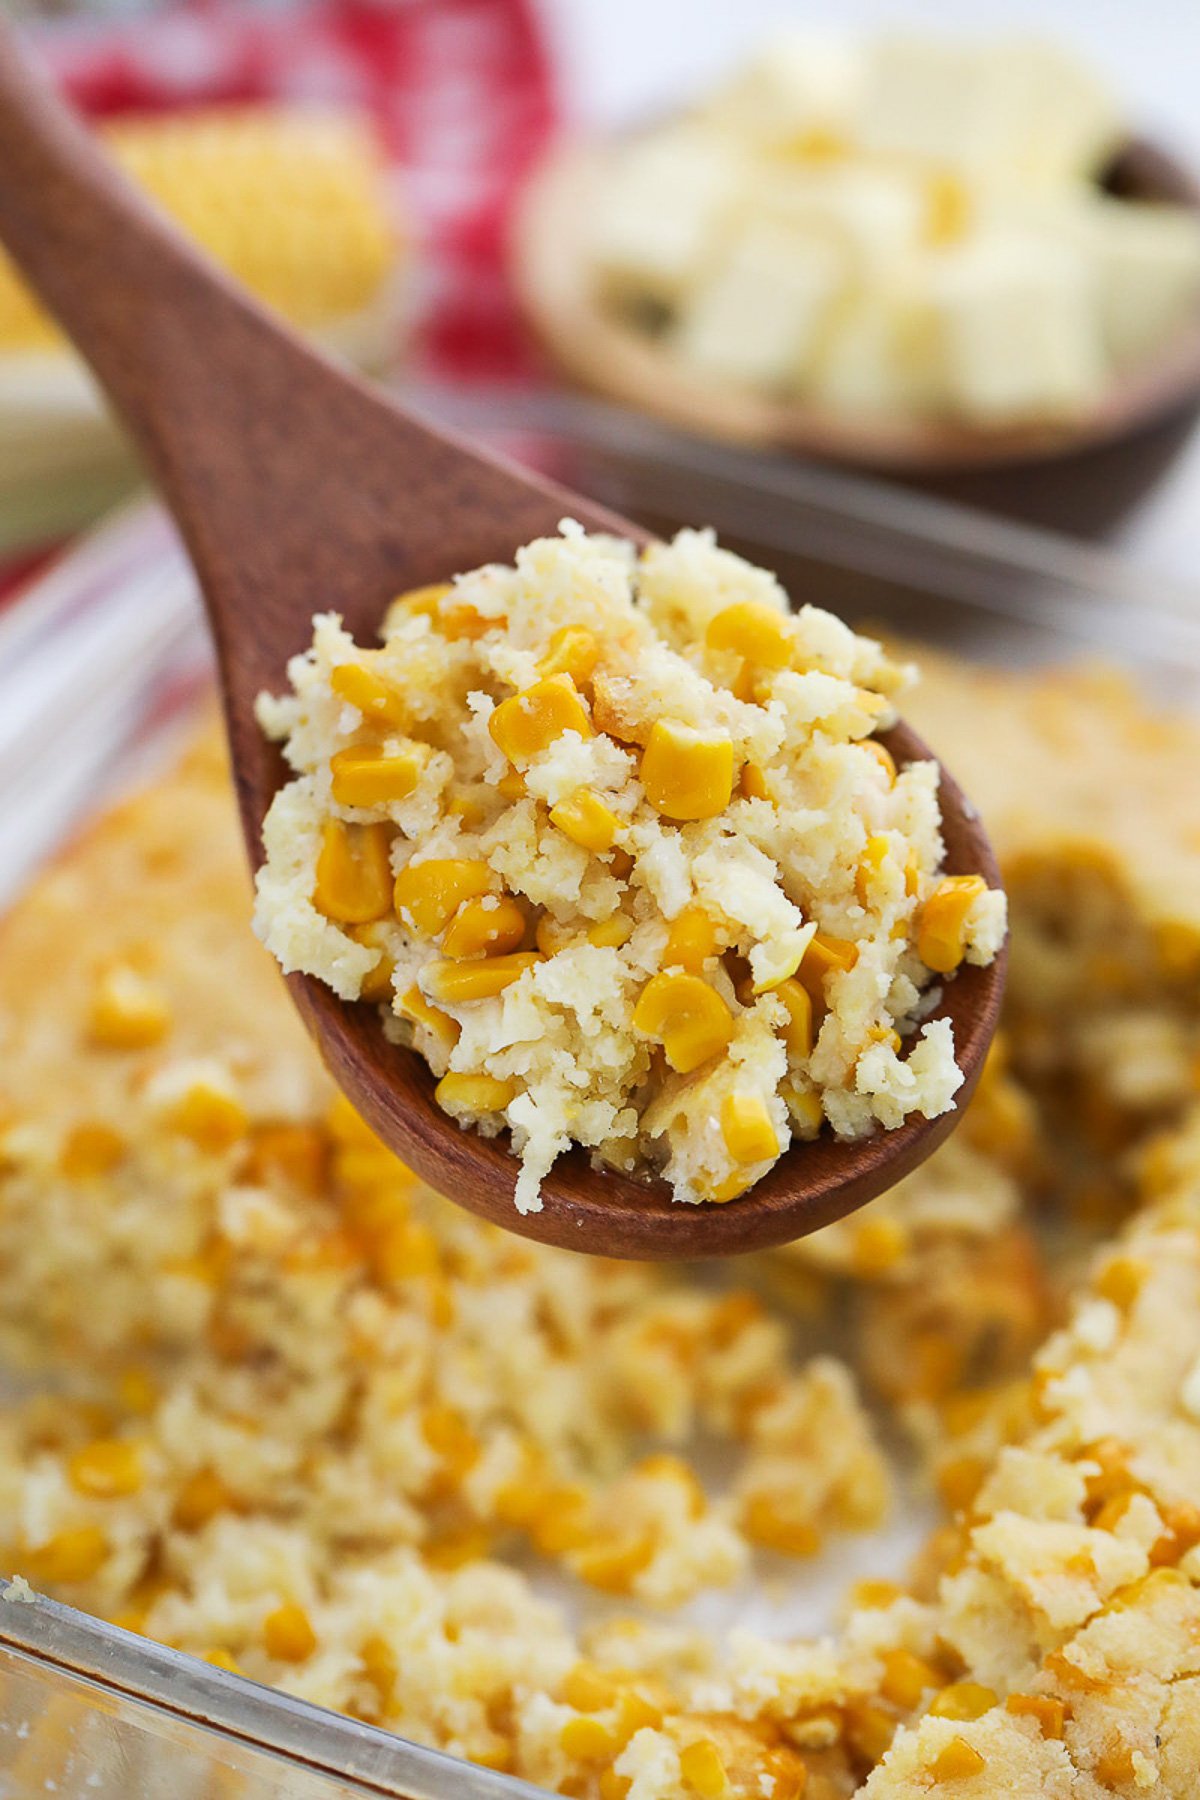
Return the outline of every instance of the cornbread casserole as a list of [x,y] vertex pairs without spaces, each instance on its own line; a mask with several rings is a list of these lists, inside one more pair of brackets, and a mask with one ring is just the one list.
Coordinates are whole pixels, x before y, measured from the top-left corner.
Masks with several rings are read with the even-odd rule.
[[291,663],[292,696],[259,705],[297,777],[279,791],[265,822],[256,924],[284,968],[321,977],[344,999],[381,1002],[388,1025],[432,1065],[445,1111],[492,1134],[506,1124],[522,1162],[515,1204],[536,1211],[541,1179],[573,1140],[624,1171],[662,1170],[678,1201],[735,1200],[769,1169],[793,1138],[813,1138],[826,1120],[844,1138],[947,1112],[962,1078],[948,1019],[927,1020],[943,982],[964,962],[990,963],[1005,936],[1005,899],[978,874],[944,875],[936,763],[896,764],[871,733],[896,721],[892,697],[908,676],[872,642],[812,605],[793,615],[778,581],[691,530],[643,550],[567,527],[523,548],[512,567],[489,566],[398,600],[388,612],[381,650],[360,650],[332,614],[316,620],[312,651]]
[[[1200,1757],[1200,861],[1199,731],[1153,718],[1109,677],[983,675],[925,658],[926,679],[905,708],[984,802],[1014,903],[1015,975],[1008,1030],[958,1133],[884,1201],[781,1254],[733,1268],[730,1288],[699,1286],[689,1270],[609,1264],[518,1241],[444,1203],[408,1175],[334,1096],[248,923],[250,901],[224,765],[208,735],[175,773],[111,815],[37,883],[0,932],[0,1326],[6,1363],[51,1377],[50,1391],[0,1410],[0,1562],[43,1590],[215,1662],[582,1800],[1009,1800],[1035,1792],[1059,1800],[1194,1800]],[[796,1584],[823,1542],[879,1520],[892,1479],[859,1389],[908,1430],[946,1514],[913,1571],[860,1584],[831,1636],[778,1642],[743,1629],[718,1642],[670,1608],[755,1566]],[[589,1604],[577,1625],[530,1580],[549,1565]],[[724,1445],[721,1491],[699,1480],[692,1449],[699,1434]],[[850,1314],[846,1361],[831,1354],[836,1320]]]

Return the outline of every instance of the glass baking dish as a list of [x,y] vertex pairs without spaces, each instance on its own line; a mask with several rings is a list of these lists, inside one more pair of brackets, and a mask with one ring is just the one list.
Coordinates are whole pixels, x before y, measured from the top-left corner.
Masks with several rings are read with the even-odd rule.
[[[1200,588],[1165,581],[1102,552],[847,477],[699,445],[588,402],[506,394],[421,395],[428,410],[494,441],[622,511],[660,526],[698,519],[783,574],[795,594],[825,601],[847,615],[984,660],[1035,664],[1101,658],[1124,665],[1170,703],[1200,708]],[[52,1793],[74,1800],[266,1800],[378,1794],[414,1800],[516,1800],[537,1790],[257,1685],[38,1596],[18,1584],[0,1590],[0,1800]],[[164,516],[147,503],[116,516],[69,553],[0,619],[0,901],[10,898],[87,814],[166,756],[211,677],[208,648],[187,565]],[[926,1526],[916,1499],[892,1528],[848,1549],[841,1543],[806,1570],[787,1606],[735,1596],[740,1617],[772,1632],[821,1630],[849,1577],[903,1562]],[[520,406],[521,439],[508,427]]]

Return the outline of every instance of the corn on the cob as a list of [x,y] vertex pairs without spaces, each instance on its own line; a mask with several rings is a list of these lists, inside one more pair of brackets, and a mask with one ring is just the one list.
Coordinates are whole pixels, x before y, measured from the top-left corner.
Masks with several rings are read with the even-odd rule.
[[[395,259],[380,163],[367,131],[352,119],[267,106],[209,109],[179,117],[114,120],[100,132],[117,161],[183,228],[256,295],[300,327],[314,329],[340,322],[364,311],[377,298]],[[6,261],[0,260],[0,351],[44,349],[59,342],[56,331]]]

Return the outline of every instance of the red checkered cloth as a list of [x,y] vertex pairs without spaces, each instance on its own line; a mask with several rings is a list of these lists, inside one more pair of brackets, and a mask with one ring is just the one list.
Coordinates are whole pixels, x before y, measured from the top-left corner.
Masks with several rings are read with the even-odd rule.
[[517,377],[526,370],[526,353],[505,271],[505,244],[510,210],[521,181],[555,126],[557,111],[551,68],[532,0],[315,0],[283,10],[263,10],[223,0],[184,0],[170,10],[131,22],[53,25],[41,30],[39,45],[66,91],[91,116],[222,103],[277,100],[359,108],[372,116],[401,183],[404,209],[417,239],[416,329],[410,354],[421,374],[441,379]]

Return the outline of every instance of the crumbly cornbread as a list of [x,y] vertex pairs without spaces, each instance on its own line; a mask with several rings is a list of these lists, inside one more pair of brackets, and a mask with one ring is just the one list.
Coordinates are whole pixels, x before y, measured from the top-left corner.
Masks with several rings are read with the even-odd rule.
[[567,527],[524,548],[513,567],[487,567],[394,603],[378,651],[360,650],[332,615],[317,619],[312,650],[290,664],[291,697],[263,701],[259,714],[297,772],[269,809],[256,926],[285,969],[321,977],[344,999],[376,1001],[439,1075],[438,1100],[454,1118],[493,1134],[507,1124],[522,1163],[516,1207],[536,1211],[541,1179],[573,1141],[625,1172],[662,1171],[678,1201],[733,1200],[763,1176],[794,1138],[813,1138],[825,1120],[844,1138],[948,1110],[961,1080],[948,1021],[923,1023],[941,983],[964,962],[991,962],[1005,935],[1005,900],[977,875],[943,876],[936,763],[897,768],[873,733],[895,721],[892,698],[907,676],[878,646],[811,605],[793,615],[777,581],[694,531],[643,550]]
[[[1029,1357],[1054,1301],[1030,1228],[1057,1176],[1059,1101],[1021,1078],[1029,1056],[1023,1007],[1012,1020],[958,1134],[881,1204],[779,1256],[732,1273],[778,1278],[775,1300],[697,1286],[687,1271],[589,1262],[507,1237],[428,1193],[334,1100],[266,957],[250,938],[241,852],[221,759],[210,748],[98,827],[0,927],[0,1320],[7,1359],[55,1377],[54,1391],[0,1410],[0,1563],[35,1586],[224,1665],[583,1800],[1192,1800],[1200,1764],[1200,1104],[1121,1112],[1141,1212],[1111,1245],[1100,1245],[1062,1328]],[[830,1638],[777,1642],[735,1631],[724,1643],[671,1616],[677,1599],[738,1576],[758,1554],[809,1554],[829,1534],[879,1515],[887,1475],[849,1374],[828,1355],[824,1313],[856,1311],[853,1352],[887,1403],[925,1429],[947,1525],[934,1535],[909,1586],[865,1582]],[[921,723],[965,765],[979,736],[1003,763],[1005,720],[1049,718],[1061,747],[1105,706],[1141,812],[1153,804],[1163,836],[1184,843],[1192,793],[1154,763],[1152,726],[1132,700],[1079,677],[1042,682],[1023,716],[1027,679],[936,668]],[[1026,852],[1063,867],[1075,804],[1062,784],[1065,854],[1015,758],[989,789],[1008,866]],[[507,1560],[553,1567],[596,1597],[578,1629]],[[1115,955],[1151,936],[1165,903],[1128,871]],[[1116,865],[1135,860],[1141,831],[1115,797],[1091,818]],[[697,1478],[692,1435],[724,1442],[728,1478],[716,1494]],[[1025,929],[1037,934],[1050,875],[1015,893],[1017,962]],[[1090,920],[1061,944],[1084,995],[1095,948]],[[1149,1007],[1185,1017],[1188,989],[1151,988]],[[1055,1088],[1077,1079],[1078,1040],[1065,1036]],[[1200,733],[1170,727],[1181,768]]]

